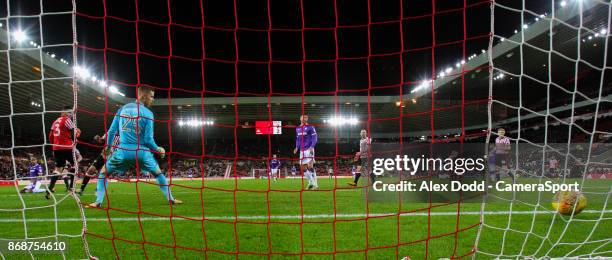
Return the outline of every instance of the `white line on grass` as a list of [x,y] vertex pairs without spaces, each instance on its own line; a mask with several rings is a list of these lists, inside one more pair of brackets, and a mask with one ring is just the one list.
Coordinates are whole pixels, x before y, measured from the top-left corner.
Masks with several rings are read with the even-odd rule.
[[[172,191],[172,194],[200,194],[200,191]],[[136,192],[111,192],[110,195],[136,195]],[[3,195],[4,196],[9,196],[14,197],[21,196],[25,197],[32,196],[36,196],[29,193],[27,194],[13,194]],[[353,191],[360,188],[350,188],[345,189],[337,189],[336,192],[342,192]],[[303,192],[332,192],[330,191],[313,191],[303,190]],[[95,193],[86,193],[82,196],[95,196]],[[255,192],[262,193],[267,190],[252,190]],[[144,195],[147,191],[140,191],[140,196]],[[274,190],[270,193],[278,193],[280,190]],[[293,190],[289,192],[295,192],[296,193],[300,192],[300,190]],[[214,190],[209,188],[208,191],[219,191],[221,190]],[[233,193],[233,191],[221,191],[223,192]],[[288,192],[283,190],[282,192]],[[241,192],[241,190],[238,191]],[[58,193],[61,194],[63,193]]]
[[[401,214],[402,217],[435,216],[456,216],[457,212],[432,212],[428,214],[427,212],[415,212],[411,213],[405,213]],[[527,215],[534,214],[534,211],[485,211],[484,215],[506,215],[510,214],[521,215]],[[303,215],[304,219],[334,218],[334,214],[316,214],[314,215]],[[302,215],[271,215],[270,219],[301,219]],[[363,218],[367,216],[364,214],[336,214],[336,218]],[[260,215],[253,216],[239,216],[238,219],[245,220],[249,220],[268,219],[268,216]],[[169,217],[141,217],[140,221],[168,221]],[[234,220],[235,216],[206,216],[207,219],[216,220]],[[46,218],[27,218],[27,222],[52,222],[56,219]],[[134,217],[121,217],[117,218],[111,218],[112,221],[138,221],[138,218]],[[384,216],[393,217],[397,213],[376,213],[374,214],[369,214],[368,217],[377,217]],[[81,221],[81,218],[58,218],[57,222],[76,222]],[[106,222],[108,218],[87,218],[87,221],[94,222]],[[465,211],[459,213],[462,215],[479,215],[480,211]],[[20,222],[24,219],[10,218],[12,219],[0,219],[0,222]],[[581,214],[601,214],[601,211],[593,210],[584,210]],[[554,214],[554,211],[536,211],[535,214]],[[201,218],[201,216],[188,216],[188,218],[197,219]],[[188,220],[181,218],[175,218],[172,220],[177,221]],[[612,213],[612,210],[605,210],[604,213]]]

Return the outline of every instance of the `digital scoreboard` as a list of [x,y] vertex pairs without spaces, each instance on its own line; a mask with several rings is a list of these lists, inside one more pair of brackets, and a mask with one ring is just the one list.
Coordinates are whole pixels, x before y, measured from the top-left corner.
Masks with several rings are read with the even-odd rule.
[[255,124],[255,130],[257,135],[267,135],[274,134],[274,135],[278,134],[282,134],[282,122],[280,121],[256,121]]

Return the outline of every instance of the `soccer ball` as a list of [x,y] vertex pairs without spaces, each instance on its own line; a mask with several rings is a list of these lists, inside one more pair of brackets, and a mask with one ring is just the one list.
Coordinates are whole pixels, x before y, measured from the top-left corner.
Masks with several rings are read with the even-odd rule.
[[560,191],[555,194],[553,199],[552,206],[558,213],[565,215],[571,215],[579,213],[586,208],[587,204],[587,199],[581,192],[573,191]]

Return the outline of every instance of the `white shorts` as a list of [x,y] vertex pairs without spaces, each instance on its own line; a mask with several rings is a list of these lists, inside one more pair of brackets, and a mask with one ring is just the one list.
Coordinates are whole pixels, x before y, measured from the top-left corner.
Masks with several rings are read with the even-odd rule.
[[41,181],[37,181],[35,184],[33,183],[28,184],[25,188],[31,190],[31,192],[36,193],[44,192],[47,190],[41,188]]
[[312,162],[314,163],[315,162],[315,158],[314,149],[307,149],[309,150],[301,151],[300,152],[300,165],[308,164]]
[[274,176],[276,176],[278,172],[278,169],[271,169],[271,174]]

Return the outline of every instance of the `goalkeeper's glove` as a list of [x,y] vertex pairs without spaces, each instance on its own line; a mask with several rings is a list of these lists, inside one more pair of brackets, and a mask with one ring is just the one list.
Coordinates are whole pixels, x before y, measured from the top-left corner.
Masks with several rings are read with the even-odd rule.
[[165,156],[165,149],[162,147],[158,147],[156,151],[159,153],[160,158],[164,158]]

